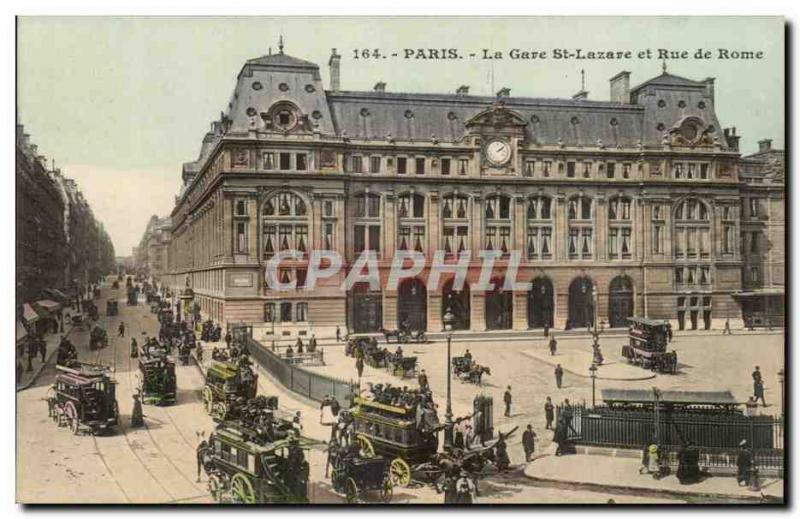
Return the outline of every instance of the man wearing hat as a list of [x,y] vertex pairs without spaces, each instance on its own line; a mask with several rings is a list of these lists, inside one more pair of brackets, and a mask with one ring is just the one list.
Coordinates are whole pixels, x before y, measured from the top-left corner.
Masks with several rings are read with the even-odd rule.
[[747,486],[749,483],[752,467],[752,453],[748,445],[747,440],[743,439],[739,444],[739,451],[737,457],[737,481],[740,486]]

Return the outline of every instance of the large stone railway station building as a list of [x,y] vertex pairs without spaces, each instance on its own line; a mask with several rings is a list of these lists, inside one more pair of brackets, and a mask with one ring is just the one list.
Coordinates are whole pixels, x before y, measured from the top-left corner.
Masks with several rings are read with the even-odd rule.
[[[198,306],[203,318],[254,323],[282,333],[313,330],[326,335],[338,325],[356,333],[398,328],[405,320],[414,329],[443,330],[442,316],[449,307],[456,319],[456,330],[526,330],[550,326],[558,329],[585,328],[596,321],[619,328],[631,314],[671,320],[677,329],[700,329],[743,322],[743,310],[773,324],[783,324],[784,216],[783,154],[762,140],[760,153],[742,158],[735,129],[723,129],[715,111],[715,79],[691,80],[665,72],[632,88],[628,71],[610,78],[610,101],[591,101],[584,90],[567,99],[515,98],[506,87],[492,97],[470,95],[467,85],[447,94],[393,93],[380,81],[368,92],[343,91],[340,84],[340,57],[334,50],[330,58],[330,86],[323,86],[318,65],[285,54],[282,50],[244,63],[227,109],[204,137],[199,158],[183,166],[183,185],[171,216],[172,226],[164,284]],[[384,282],[397,250],[420,251],[430,260],[438,249],[454,264],[460,251],[470,250],[473,259],[464,288],[453,291],[452,275],[444,275],[438,286],[426,286],[427,271],[391,290],[360,284],[345,293],[338,288],[361,251],[375,251]],[[274,254],[287,250],[336,250],[344,260],[343,272],[304,291],[309,258],[281,262],[280,279],[297,281],[297,290],[274,292],[265,285],[265,264]],[[512,250],[522,255],[516,281],[533,283],[528,291],[472,289],[480,276],[479,250],[500,251],[495,271],[500,279]]]

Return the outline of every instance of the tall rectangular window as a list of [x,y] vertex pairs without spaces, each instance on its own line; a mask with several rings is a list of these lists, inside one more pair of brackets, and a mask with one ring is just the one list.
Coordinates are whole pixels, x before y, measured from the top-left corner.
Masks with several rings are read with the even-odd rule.
[[622,167],[622,177],[625,179],[629,179],[631,175],[631,164],[629,163],[624,163]]
[[583,163],[583,177],[586,178],[590,178],[591,174],[591,162],[587,162],[589,161]]
[[377,157],[373,156],[374,157],[370,157],[370,173],[380,173],[381,169],[381,157]]
[[525,163],[524,172],[524,176],[529,177],[533,177],[534,175],[535,161],[526,161]]
[[459,162],[459,176],[463,176],[467,175],[468,165],[468,159],[460,159]]
[[543,164],[543,176],[545,177],[549,177],[550,175],[551,169],[551,165],[552,165],[551,161],[544,161]]
[[441,159],[441,174],[444,175],[450,175],[450,165],[451,163],[449,158],[445,158]]
[[415,172],[417,175],[421,175],[425,174],[425,158],[416,158],[415,163]]
[[700,178],[703,179],[708,179],[708,171],[709,165],[706,163],[704,163],[700,165]]
[[574,178],[575,176],[575,162],[571,161],[567,162],[567,177],[570,178]]
[[246,227],[246,222],[236,222],[236,241],[237,253],[247,253]]
[[280,170],[287,170],[291,169],[291,153],[279,153],[279,166]]
[[397,160],[397,173],[400,174],[406,174],[407,172],[407,158],[405,157],[398,157]]
[[683,165],[680,163],[677,163],[673,164],[673,175],[675,179],[682,179],[683,177]]
[[606,175],[608,179],[612,179],[615,178],[615,163],[611,162],[608,162],[606,168]]
[[352,159],[352,172],[357,173],[362,173],[363,171],[363,165],[362,160],[364,159],[360,156],[353,156]]
[[263,166],[265,170],[275,170],[275,153],[271,152],[265,152],[263,155]]
[[296,170],[303,171],[307,170],[307,155],[304,153],[298,153],[295,158],[296,160]]

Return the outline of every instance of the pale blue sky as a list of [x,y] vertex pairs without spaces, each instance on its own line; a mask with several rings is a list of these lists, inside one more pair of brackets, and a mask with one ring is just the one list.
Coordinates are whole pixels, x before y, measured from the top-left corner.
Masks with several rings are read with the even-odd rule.
[[[699,47],[764,51],[764,59],[747,61],[687,60],[668,62],[668,72],[694,79],[716,77],[716,111],[723,127],[736,126],[745,152],[754,151],[760,138],[773,138],[776,147],[784,147],[784,26],[778,18],[346,18],[85,18],[22,18],[18,21],[18,109],[21,122],[45,155],[77,181],[114,240],[118,255],[127,255],[140,238],[150,214],[168,215],[180,183],[181,163],[195,159],[208,126],[226,106],[244,60],[277,50],[278,35],[284,33],[287,53],[320,64],[324,83],[328,85],[327,60],[334,46],[342,56],[342,89],[367,90],[382,79],[390,91],[448,92],[463,84],[472,85],[471,94],[491,94],[491,63],[474,60],[353,60],[353,48],[374,48],[400,52],[405,48],[458,48],[463,53],[480,52],[482,48],[548,50],[559,48],[634,50],[665,48],[693,52]],[[608,79],[623,69],[632,72],[632,87],[662,72],[660,60],[586,61],[548,59],[544,61],[498,61],[494,63],[494,87],[509,86],[514,96],[569,97],[580,88],[580,70],[584,68],[590,99],[608,100]]]

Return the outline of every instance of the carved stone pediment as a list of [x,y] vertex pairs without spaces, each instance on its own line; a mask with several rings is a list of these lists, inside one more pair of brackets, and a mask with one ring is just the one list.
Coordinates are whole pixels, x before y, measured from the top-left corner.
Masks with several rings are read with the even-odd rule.
[[477,130],[482,133],[489,131],[509,130],[521,133],[528,123],[521,115],[516,112],[505,107],[503,101],[498,101],[492,107],[477,114],[464,123],[467,129]]
[[688,117],[678,122],[669,132],[668,137],[668,141],[671,146],[682,147],[710,147],[714,146],[715,129],[712,125],[707,125],[700,119],[696,117]]

